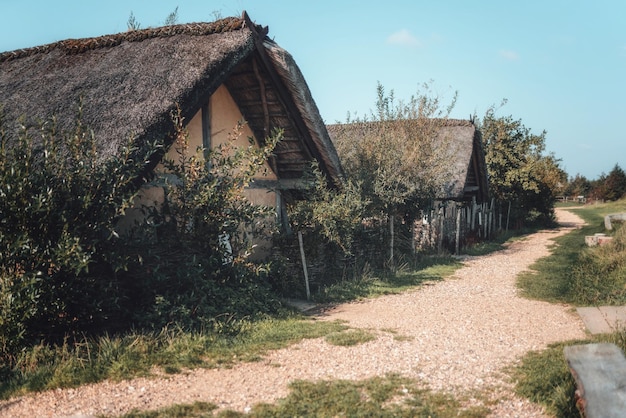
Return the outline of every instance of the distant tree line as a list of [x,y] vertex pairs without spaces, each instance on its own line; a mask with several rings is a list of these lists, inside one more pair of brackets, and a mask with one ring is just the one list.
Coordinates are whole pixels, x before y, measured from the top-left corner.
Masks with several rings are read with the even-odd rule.
[[612,170],[607,174],[603,173],[596,179],[590,180],[581,174],[577,174],[569,179],[563,190],[563,195],[569,197],[576,198],[580,196],[588,200],[613,201],[626,197],[626,172],[616,163]]

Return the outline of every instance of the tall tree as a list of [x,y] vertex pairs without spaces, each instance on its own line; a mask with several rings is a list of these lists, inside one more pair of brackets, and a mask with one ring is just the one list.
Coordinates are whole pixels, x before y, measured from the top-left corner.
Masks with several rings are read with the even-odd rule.
[[617,164],[616,164],[604,181],[605,196],[603,197],[607,200],[615,201],[621,198],[626,195],[626,174],[622,168]]
[[559,165],[559,160],[552,154],[545,154],[545,131],[538,135],[534,134],[522,124],[521,120],[514,120],[511,116],[503,117],[496,117],[494,111],[489,110],[482,121],[482,133],[492,196],[503,202],[507,201],[512,202],[517,210],[516,216],[518,220],[545,223],[552,221],[554,204],[561,187],[566,183],[567,177]]

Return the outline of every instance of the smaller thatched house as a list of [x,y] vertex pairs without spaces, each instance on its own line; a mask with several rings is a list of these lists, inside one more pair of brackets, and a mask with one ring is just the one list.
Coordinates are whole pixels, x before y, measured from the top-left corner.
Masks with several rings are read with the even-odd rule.
[[[426,123],[404,124],[408,127],[402,130],[402,134],[410,137],[411,133],[405,133],[406,129],[410,130],[414,126],[417,131],[414,135],[425,135],[430,136],[427,152],[436,154],[436,158],[426,157],[435,161],[443,168],[432,171],[439,177],[432,182],[438,185],[439,191],[436,196],[436,200],[463,202],[475,200],[480,203],[488,200],[488,183],[484,152],[482,148],[481,133],[471,121],[452,119],[442,119],[440,120],[431,120]],[[380,122],[327,125],[332,140],[337,142],[339,134],[344,141],[348,140],[357,143],[366,135],[376,135]],[[395,122],[384,122],[388,124]]]
[[481,133],[471,121],[452,119],[426,119],[422,120],[411,120],[328,125],[327,128],[333,141],[348,143],[353,147],[365,138],[378,135],[397,135],[407,141],[416,138],[414,145],[406,147],[406,151],[416,155],[406,156],[398,155],[398,159],[409,158],[419,164],[415,167],[426,166],[428,175],[437,178],[415,179],[436,187],[430,207],[420,208],[424,218],[416,228],[414,240],[417,246],[442,246],[446,242],[459,243],[465,237],[479,232],[477,228],[483,225],[484,213],[489,200],[488,179],[484,153],[482,145]]
[[[338,186],[342,180],[342,171],[337,154],[303,76],[291,55],[267,36],[268,29],[254,24],[244,11],[242,18],[231,17],[208,23],[197,23],[131,31],[89,39],[71,39],[37,47],[0,53],[0,99],[8,132],[15,131],[19,119],[26,116],[26,123],[34,123],[55,116],[60,128],[72,126],[76,116],[78,102],[82,99],[82,122],[93,130],[98,143],[98,154],[104,157],[117,152],[130,135],[134,135],[140,147],[159,138],[169,137],[173,129],[171,113],[179,105],[190,135],[190,149],[214,147],[225,141],[240,120],[247,121],[241,140],[244,146],[250,136],[259,144],[276,128],[284,130],[284,137],[267,163],[267,175],[258,178],[247,192],[255,203],[275,206],[280,215],[285,194],[302,186],[303,173],[311,161],[316,160],[332,186]],[[144,201],[163,199],[162,189],[144,189]],[[162,155],[153,155],[151,170],[157,170]]]
[[487,171],[482,143],[481,133],[471,121],[452,119],[448,119],[439,128],[442,141],[438,142],[439,147],[435,147],[437,152],[448,156],[449,166],[442,178],[443,187],[437,198],[443,201],[467,202],[473,200],[480,203],[487,201],[489,196]]

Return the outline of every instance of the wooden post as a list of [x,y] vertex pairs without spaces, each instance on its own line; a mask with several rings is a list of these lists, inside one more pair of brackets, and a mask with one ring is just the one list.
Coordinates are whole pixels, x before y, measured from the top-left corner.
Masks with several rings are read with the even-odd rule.
[[298,230],[298,238],[300,250],[301,258],[305,280],[305,281],[307,300],[310,300],[310,289],[309,284],[308,271],[306,261],[303,244],[302,232]]
[[393,266],[394,256],[394,241],[395,237],[394,222],[394,216],[392,213],[389,217],[390,227],[390,262]]
[[440,207],[438,217],[439,215],[438,224],[439,224],[438,233],[437,240],[438,238],[438,254],[441,254],[443,250],[444,225],[444,209]]
[[411,224],[411,251],[414,256],[417,254],[416,244],[416,240],[417,220],[413,220]]
[[476,204],[477,206],[476,200],[476,196],[472,197],[471,210],[471,223],[470,228],[473,233],[475,230],[475,226],[476,208]]
[[510,216],[511,208],[511,201],[509,201],[508,208],[506,223],[506,230],[508,233],[509,225]]
[[462,208],[457,206],[456,209],[457,213],[456,214],[456,227],[455,248],[455,254],[458,256],[460,253],[460,246],[461,224],[461,214]]

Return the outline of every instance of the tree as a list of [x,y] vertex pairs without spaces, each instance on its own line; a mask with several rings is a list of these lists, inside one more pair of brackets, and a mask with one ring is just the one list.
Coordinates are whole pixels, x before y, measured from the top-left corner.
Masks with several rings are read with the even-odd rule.
[[388,95],[380,82],[377,86],[376,109],[366,117],[347,120],[346,124],[338,126],[335,138],[336,146],[347,176],[355,184],[360,185],[364,201],[369,202],[368,217],[387,217],[390,237],[389,258],[393,263],[395,240],[395,218],[400,217],[408,228],[418,214],[420,203],[432,199],[441,186],[442,174],[447,168],[447,156],[437,152],[437,141],[446,141],[439,136],[441,126],[445,124],[456,102],[456,93],[448,106],[442,109],[441,98],[433,95],[429,84],[425,84],[407,101],[396,101],[393,89]]
[[613,201],[618,200],[623,197],[626,193],[626,173],[621,168],[617,163],[609,173],[604,182],[604,187],[606,191],[604,198],[607,200]]
[[590,193],[591,189],[591,182],[584,176],[580,174],[576,174],[573,178],[570,179],[566,188],[565,193],[568,196],[586,196]]
[[545,155],[545,144],[546,132],[544,131],[539,135],[534,134],[522,124],[521,120],[515,120],[511,117],[496,117],[492,108],[485,115],[481,127],[492,196],[502,202],[513,202],[517,212],[514,216],[520,221],[537,221],[544,224],[553,221],[554,203],[562,185],[566,183],[567,176],[559,165],[559,160],[552,154]]

